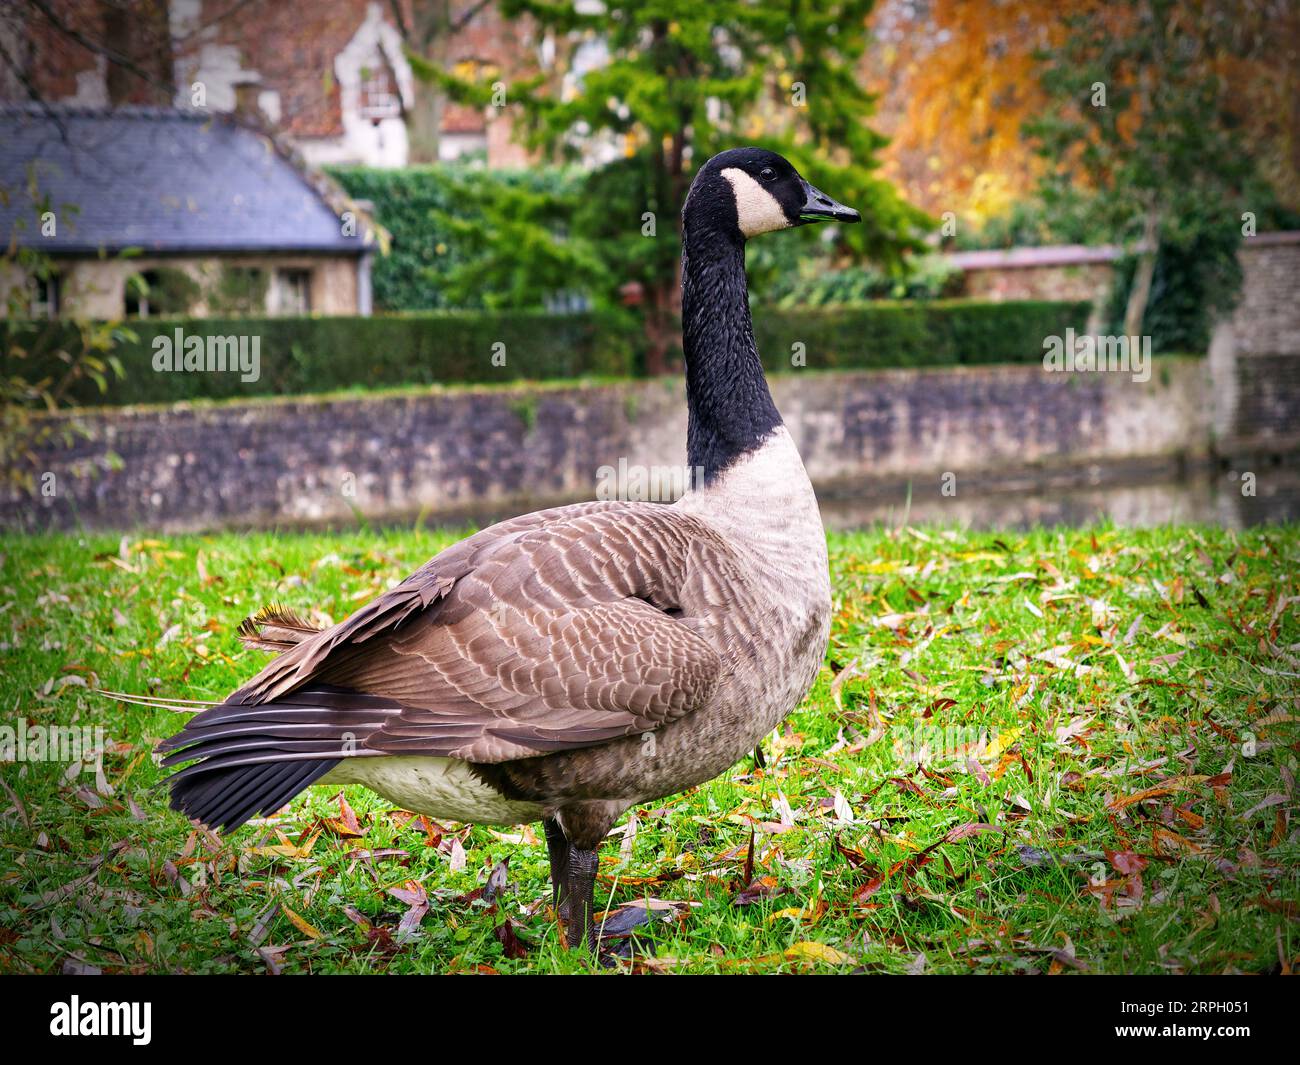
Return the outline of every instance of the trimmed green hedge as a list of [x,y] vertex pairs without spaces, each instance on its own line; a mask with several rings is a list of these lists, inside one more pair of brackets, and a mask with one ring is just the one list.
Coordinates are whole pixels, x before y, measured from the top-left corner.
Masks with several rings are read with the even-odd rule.
[[[115,352],[124,367],[124,378],[110,382],[104,395],[90,382],[78,382],[68,399],[78,403],[115,405],[326,392],[358,387],[369,388],[423,384],[496,383],[518,379],[564,379],[585,376],[630,376],[634,371],[638,335],[622,316],[599,313],[552,315],[541,312],[479,312],[475,311],[362,317],[299,317],[201,319],[154,319],[124,323],[138,339],[119,345]],[[258,339],[259,373],[257,380],[244,382],[239,372],[156,372],[154,366],[157,337],[173,339],[178,328],[184,337],[235,336]],[[24,322],[16,340],[33,354],[21,360],[14,357],[6,336],[0,360],[5,375],[19,373],[29,382],[58,369],[51,350],[69,334]],[[0,335],[5,335],[8,323],[0,323]]]
[[1085,301],[1019,301],[999,302],[944,300],[908,302],[874,302],[823,309],[767,309],[754,312],[755,339],[768,371],[789,370],[796,344],[802,344],[807,367],[817,369],[868,369],[1041,361],[1045,336],[1062,335],[1069,326],[1080,332],[1085,328],[1091,306]]
[[[327,392],[352,388],[427,384],[494,383],[518,379],[564,379],[585,376],[634,376],[640,363],[641,334],[633,319],[613,312],[554,316],[540,312],[479,312],[475,311],[382,316],[152,320],[127,323],[138,339],[115,350],[126,372],[101,395],[89,381],[78,382],[68,399],[87,404],[118,404]],[[922,301],[914,303],[869,303],[832,309],[759,309],[754,315],[757,344],[769,371],[790,371],[796,344],[803,344],[804,366],[814,370],[936,366],[1041,360],[1044,337],[1084,328],[1090,307],[1086,302],[1027,302]],[[260,374],[255,382],[243,382],[238,372],[157,372],[153,367],[156,337],[172,338],[179,327],[184,336],[239,336],[259,338]],[[30,382],[58,369],[53,344],[70,325],[0,323],[0,370]],[[11,349],[10,335],[32,355],[19,359]],[[504,345],[505,365],[493,363],[497,344]]]

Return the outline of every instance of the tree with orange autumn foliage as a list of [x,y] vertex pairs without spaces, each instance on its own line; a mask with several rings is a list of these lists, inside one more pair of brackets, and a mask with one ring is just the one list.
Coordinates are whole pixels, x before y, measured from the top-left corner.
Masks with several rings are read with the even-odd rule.
[[1041,187],[1047,206],[1081,204],[1105,239],[1128,246],[1137,258],[1121,327],[1124,335],[1141,335],[1161,247],[1200,248],[1202,268],[1213,271],[1201,302],[1227,309],[1241,280],[1235,252],[1242,236],[1253,228],[1263,192],[1221,71],[1227,58],[1241,50],[1240,5],[1230,0],[1123,0],[1070,17],[1069,34],[1058,47],[1044,52],[1041,84],[1049,100],[1041,115],[1026,125],[1047,165]]
[[891,142],[883,153],[883,174],[898,183],[909,200],[940,217],[951,211],[960,224],[978,225],[1003,213],[1035,187],[1042,165],[1022,135],[1022,124],[1045,104],[1045,95],[1039,83],[1037,53],[1060,42],[1065,30],[1062,16],[1084,5],[1078,0],[1063,0],[1050,6],[1031,0],[935,0],[921,7],[892,0],[879,6],[872,25],[876,40],[867,60],[868,86],[880,96],[879,125]]
[[[1047,163],[1023,128],[1049,106],[1042,82],[1046,58],[1068,41],[1072,20],[1085,19],[1103,36],[1118,40],[1131,31],[1131,5],[1097,0],[1060,0],[1052,4],[1023,0],[933,0],[921,6],[905,0],[883,0],[872,14],[873,45],[864,58],[864,75],[879,99],[877,124],[892,141],[882,152],[882,173],[899,185],[906,198],[937,217],[951,211],[960,226],[980,228],[1034,194]],[[1213,31],[1216,44],[1205,60],[1218,81],[1221,103],[1238,127],[1240,142],[1285,206],[1300,210],[1300,7],[1286,0],[1234,0],[1217,3],[1193,2],[1176,5],[1179,17]]]

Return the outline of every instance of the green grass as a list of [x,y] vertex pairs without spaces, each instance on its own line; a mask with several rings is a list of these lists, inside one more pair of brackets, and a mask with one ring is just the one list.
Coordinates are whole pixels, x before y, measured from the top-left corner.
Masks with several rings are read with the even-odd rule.
[[[676,904],[636,942],[629,968],[696,972],[785,970],[987,972],[1201,972],[1290,970],[1300,954],[1295,777],[1300,705],[1300,529],[1099,529],[987,535],[931,528],[831,536],[835,612],[828,660],[809,698],[765,745],[767,769],[746,760],[706,786],[638,811],[636,833],[605,844],[599,896],[617,906],[648,897]],[[314,789],[276,817],[218,841],[168,811],[150,749],[178,720],[95,696],[92,687],[194,698],[221,697],[264,660],[235,641],[239,619],[272,600],[337,621],[455,538],[445,533],[354,532],[346,535],[0,539],[0,724],[101,726],[107,735],[100,774],[42,760],[4,764],[0,815],[0,970],[37,973],[91,966],[107,971],[265,972],[590,971],[591,962],[560,949],[548,906],[545,849],[534,830],[435,825],[396,812],[364,789]],[[491,903],[478,890],[507,857],[507,888]],[[409,933],[398,926],[421,893],[429,912]]]

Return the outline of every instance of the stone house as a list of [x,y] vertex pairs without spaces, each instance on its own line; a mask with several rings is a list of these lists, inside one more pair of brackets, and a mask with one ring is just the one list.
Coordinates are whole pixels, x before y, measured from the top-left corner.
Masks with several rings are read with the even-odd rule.
[[[105,108],[129,104],[193,108],[218,113],[256,109],[261,120],[278,129],[309,163],[401,167],[420,157],[412,154],[410,124],[413,107],[429,89],[415,77],[406,56],[415,6],[411,0],[315,0],[311,3],[286,3],[282,0],[167,0],[129,5],[90,0],[47,0],[38,13],[31,4],[0,8],[0,101],[26,102],[34,92],[42,101]],[[451,69],[492,73],[508,80],[537,70],[546,50],[527,18],[506,20],[491,2],[448,6],[452,25],[437,49],[440,63]],[[482,158],[492,167],[525,166],[529,155],[512,140],[510,118],[496,111],[446,104],[440,110],[439,159]],[[130,65],[108,62],[106,54],[121,55]]]
[[280,140],[234,116],[168,108],[128,107],[111,110],[67,106],[11,105],[0,107],[0,188],[8,190],[7,202],[0,203],[0,234],[53,263],[53,272],[14,265],[2,283],[5,296],[25,284],[27,306],[18,309],[33,318],[69,314],[102,319],[181,315],[370,314],[370,267],[377,234],[368,217],[329,181],[303,164]]
[[1057,245],[984,250],[952,253],[946,256],[947,262],[962,271],[964,276],[964,294],[970,298],[1000,301],[1031,299],[1096,301],[1105,297],[1110,288],[1114,261],[1122,255],[1122,249],[1112,246]]
[[[973,299],[1080,299],[1096,305],[1104,303],[1112,285],[1115,262],[1126,252],[1113,244],[1052,244],[1044,247],[993,248],[987,251],[960,251],[944,256],[947,262],[962,271],[962,294]],[[1300,231],[1287,230],[1276,233],[1260,233],[1244,238],[1237,254],[1242,265],[1244,299],[1258,299],[1259,293],[1269,293],[1268,307],[1262,304],[1251,312],[1255,319],[1271,321],[1280,315],[1289,321],[1287,307],[1295,301],[1295,283],[1300,274]],[[1235,319],[1242,317],[1240,307]]]

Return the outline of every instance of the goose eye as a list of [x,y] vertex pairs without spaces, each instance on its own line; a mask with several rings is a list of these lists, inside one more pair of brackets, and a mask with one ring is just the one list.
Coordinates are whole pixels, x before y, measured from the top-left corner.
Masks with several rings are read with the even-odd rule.
[[775,180],[776,176],[776,173],[774,169],[770,167],[765,167],[760,172],[759,176],[762,180],[767,181]]

